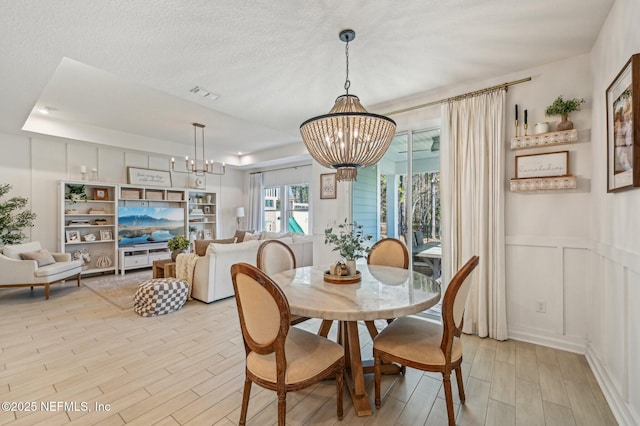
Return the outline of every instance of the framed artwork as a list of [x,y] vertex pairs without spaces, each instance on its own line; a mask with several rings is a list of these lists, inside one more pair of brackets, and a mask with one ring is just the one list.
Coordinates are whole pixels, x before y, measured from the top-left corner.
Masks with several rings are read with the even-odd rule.
[[80,234],[79,231],[73,230],[70,230],[66,231],[66,240],[68,243],[81,242]]
[[147,186],[155,186],[172,187],[171,174],[169,171],[128,167],[127,170],[129,184],[133,184]]
[[213,238],[213,234],[212,230],[208,230],[207,229],[203,230],[203,239],[211,239]]
[[569,151],[560,151],[551,153],[524,155],[515,157],[515,175],[516,179],[531,178],[550,177],[565,176],[569,174]]
[[640,187],[640,54],[634,54],[618,74],[606,91],[607,121],[607,192],[614,192],[635,187]]
[[93,191],[93,196],[94,200],[108,201],[109,200],[109,196],[108,189],[106,188],[94,188]]
[[320,179],[320,199],[336,199],[337,190],[336,177],[336,173],[330,173],[326,174],[321,174]]
[[113,240],[113,236],[111,230],[101,230],[100,233],[100,239],[104,241]]

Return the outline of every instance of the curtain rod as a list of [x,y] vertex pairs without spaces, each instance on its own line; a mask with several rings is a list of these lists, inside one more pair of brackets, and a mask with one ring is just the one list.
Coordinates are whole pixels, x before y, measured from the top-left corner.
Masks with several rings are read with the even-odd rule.
[[254,174],[270,172],[275,171],[285,170],[292,169],[296,169],[299,167],[305,167],[313,165],[311,164],[300,164],[300,165],[285,167],[260,171],[253,172],[249,173],[249,175],[253,175]]
[[532,77],[529,77],[513,81],[467,93],[431,102],[394,111],[383,114],[385,116],[399,114],[443,103],[455,101],[470,97],[504,88],[506,89],[510,86],[526,82],[531,81]]

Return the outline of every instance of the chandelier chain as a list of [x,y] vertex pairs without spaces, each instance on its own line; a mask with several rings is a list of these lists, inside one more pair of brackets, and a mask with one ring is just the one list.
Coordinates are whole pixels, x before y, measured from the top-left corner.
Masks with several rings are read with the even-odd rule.
[[344,86],[347,96],[350,87],[349,72],[349,39],[347,35],[346,43],[345,47],[346,65],[346,78]]

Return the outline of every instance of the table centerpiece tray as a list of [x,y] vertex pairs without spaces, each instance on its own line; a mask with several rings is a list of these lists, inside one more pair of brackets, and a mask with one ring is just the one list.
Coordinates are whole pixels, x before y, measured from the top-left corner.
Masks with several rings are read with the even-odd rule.
[[339,276],[330,274],[330,271],[324,271],[324,281],[335,284],[351,284],[360,282],[362,277],[360,271],[356,271],[356,275]]

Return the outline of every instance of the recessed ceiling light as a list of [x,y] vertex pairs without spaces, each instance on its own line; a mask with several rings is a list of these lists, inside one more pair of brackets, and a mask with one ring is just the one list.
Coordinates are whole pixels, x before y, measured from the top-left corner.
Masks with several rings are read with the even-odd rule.
[[39,112],[42,114],[48,115],[52,110],[52,108],[45,106],[40,106],[42,107],[38,107],[37,110]]
[[242,152],[238,151],[240,152],[237,152],[237,155],[242,155]]
[[210,92],[208,90],[198,86],[197,86],[190,90],[191,93],[212,101],[218,99],[220,96]]

